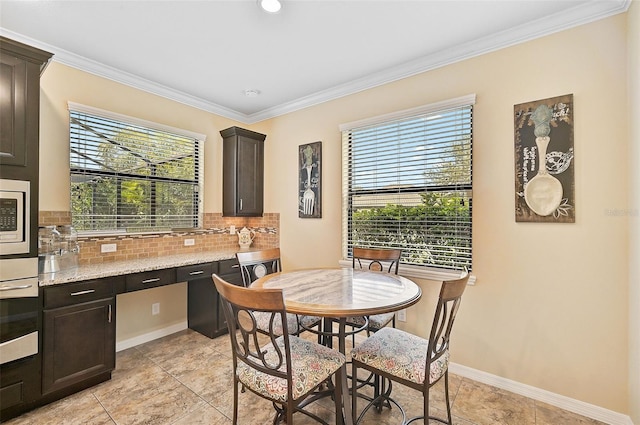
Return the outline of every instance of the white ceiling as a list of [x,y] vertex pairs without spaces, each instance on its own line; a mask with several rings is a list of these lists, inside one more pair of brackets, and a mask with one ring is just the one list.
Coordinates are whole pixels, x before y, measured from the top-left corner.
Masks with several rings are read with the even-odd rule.
[[[259,9],[256,0],[162,1],[68,1],[43,0],[13,1],[0,0],[0,34],[52,52],[56,61],[136,87],[233,119],[249,124],[495,50],[626,11],[631,0],[401,0],[371,1],[283,0],[283,10],[277,14],[267,14]],[[247,89],[260,90],[258,97],[244,96]]]

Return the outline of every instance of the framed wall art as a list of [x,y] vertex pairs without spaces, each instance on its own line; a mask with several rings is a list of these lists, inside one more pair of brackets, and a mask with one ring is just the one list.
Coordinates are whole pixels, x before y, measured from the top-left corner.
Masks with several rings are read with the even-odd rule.
[[516,222],[538,222],[575,223],[574,151],[573,113],[573,94],[514,105],[515,155],[515,210]]
[[321,185],[322,171],[321,167],[322,151],[321,141],[312,143],[299,145],[299,171],[298,194],[298,209],[300,218],[322,218],[322,196]]

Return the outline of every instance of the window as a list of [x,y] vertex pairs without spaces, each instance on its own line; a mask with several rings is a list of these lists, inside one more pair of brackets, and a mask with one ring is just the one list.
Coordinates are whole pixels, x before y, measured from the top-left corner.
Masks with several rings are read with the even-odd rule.
[[205,136],[80,105],[70,103],[70,151],[71,205],[72,223],[78,231],[129,232],[161,231],[175,228],[191,228],[199,226],[200,198],[200,146]]
[[442,269],[471,270],[472,242],[472,114],[475,94],[443,102],[340,126],[343,143],[343,250],[346,259],[351,256],[353,246],[376,248],[401,248],[403,252],[401,263]]

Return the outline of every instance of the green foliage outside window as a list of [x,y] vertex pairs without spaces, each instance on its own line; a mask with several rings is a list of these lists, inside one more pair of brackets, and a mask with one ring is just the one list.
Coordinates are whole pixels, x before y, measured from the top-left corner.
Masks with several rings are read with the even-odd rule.
[[117,230],[133,231],[166,230],[177,227],[197,227],[198,201],[198,162],[197,157],[198,141],[193,139],[160,131],[125,124],[97,117],[71,114],[71,204],[72,222],[77,229],[102,231]]

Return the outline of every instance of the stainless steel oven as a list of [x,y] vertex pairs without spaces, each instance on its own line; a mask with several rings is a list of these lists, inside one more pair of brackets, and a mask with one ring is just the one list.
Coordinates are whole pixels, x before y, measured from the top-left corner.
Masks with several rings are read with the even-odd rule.
[[0,258],[0,422],[24,411],[25,407],[39,399],[41,392],[41,356],[39,352],[41,321],[41,312],[38,282],[38,257],[30,258]]
[[27,254],[30,252],[30,181],[0,179],[0,255]]
[[0,259],[1,266],[0,272],[0,364],[5,364],[18,359],[38,354],[38,321],[39,309],[37,263],[37,258]]

